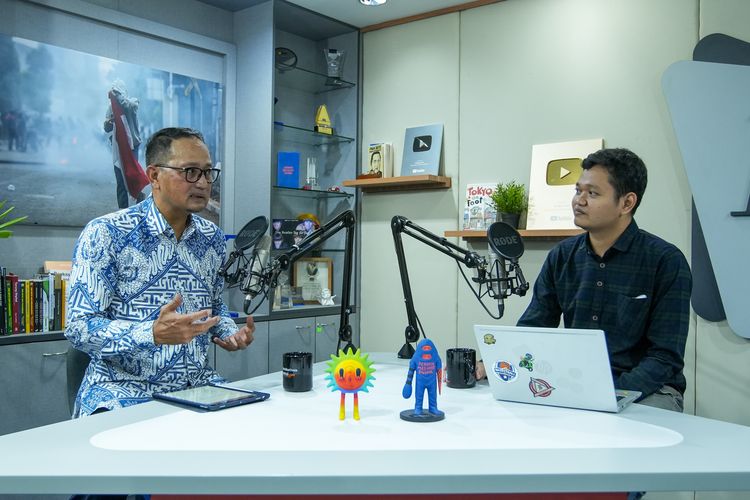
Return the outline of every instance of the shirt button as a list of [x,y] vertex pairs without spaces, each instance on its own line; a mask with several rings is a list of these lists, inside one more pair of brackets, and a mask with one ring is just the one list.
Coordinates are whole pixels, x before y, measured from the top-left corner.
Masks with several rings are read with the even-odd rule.
[[601,268],[605,268],[606,266],[606,264],[604,263],[600,263],[599,266]]
[[603,286],[603,282],[601,281],[597,281],[596,285],[599,287],[602,287]]
[[593,321],[598,321],[598,317],[597,315],[593,315],[592,318]]

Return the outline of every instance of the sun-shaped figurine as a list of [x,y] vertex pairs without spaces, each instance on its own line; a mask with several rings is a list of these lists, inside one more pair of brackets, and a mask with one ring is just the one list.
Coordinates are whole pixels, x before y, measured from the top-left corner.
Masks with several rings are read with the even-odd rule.
[[340,421],[345,419],[345,395],[349,393],[353,394],[354,402],[354,419],[359,421],[358,396],[359,391],[369,392],[368,388],[373,386],[371,381],[375,378],[371,375],[375,370],[372,366],[372,362],[368,360],[368,354],[360,355],[360,348],[353,354],[351,348],[345,353],[341,349],[338,356],[331,354],[331,360],[328,364],[329,368],[325,370],[327,374],[328,386],[333,391],[339,390],[341,392],[339,416]]

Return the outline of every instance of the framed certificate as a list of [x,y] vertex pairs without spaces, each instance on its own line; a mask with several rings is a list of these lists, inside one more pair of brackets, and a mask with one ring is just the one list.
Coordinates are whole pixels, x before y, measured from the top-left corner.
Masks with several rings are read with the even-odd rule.
[[317,303],[323,289],[328,288],[333,295],[332,281],[333,269],[332,271],[333,262],[331,258],[319,257],[314,258],[302,258],[296,261],[294,265],[294,271],[293,286],[302,288],[302,298],[305,303]]

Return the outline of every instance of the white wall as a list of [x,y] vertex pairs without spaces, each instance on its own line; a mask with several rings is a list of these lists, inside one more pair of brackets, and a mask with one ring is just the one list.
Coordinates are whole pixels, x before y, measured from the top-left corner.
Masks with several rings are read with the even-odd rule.
[[[375,142],[391,142],[394,146],[394,172],[400,172],[403,149],[404,130],[409,127],[437,123],[444,123],[445,175],[458,178],[459,132],[459,14],[452,14],[366,34],[364,39],[363,62],[363,87],[362,164],[366,164],[367,144]],[[443,230],[455,227],[458,188],[454,185],[453,189],[430,192],[411,192],[403,194],[363,194],[361,205],[361,325],[367,329],[361,337],[363,351],[396,351],[404,344],[404,332],[407,322],[390,224],[392,215],[403,215],[432,232],[442,234]],[[428,255],[424,245],[404,235],[403,240],[407,263],[414,293],[416,311],[427,333],[440,346],[455,345],[456,305],[456,278],[454,262],[446,257],[442,259],[434,258],[436,252]]]
[[[437,234],[460,227],[466,183],[518,180],[528,185],[532,144],[604,137],[606,147],[629,147],[640,155],[649,167],[649,185],[635,219],[641,227],[676,244],[690,258],[690,192],[660,83],[663,71],[673,62],[692,58],[692,51],[699,38],[717,31],[750,41],[750,2],[739,0],[509,0],[479,8],[364,34],[363,144],[384,140],[393,141],[400,161],[405,126],[445,121],[446,174],[453,178],[453,189],[446,191],[364,195],[362,206],[362,345],[367,350],[396,350],[402,344],[406,315],[387,223],[394,214],[403,214]],[[686,412],[750,426],[750,342],[731,333],[725,322],[710,324],[692,314],[686,357]],[[474,345],[470,327],[475,323],[493,323],[459,277],[452,260],[419,243],[406,248],[415,303],[428,333],[442,348]],[[553,242],[528,241],[521,263],[527,278],[533,282]],[[499,323],[514,324],[529,302],[529,297],[506,300],[506,313]],[[747,494],[697,493],[696,499],[745,499]],[[457,122],[452,95],[458,91]],[[487,244],[467,244],[484,253]],[[424,51],[426,59],[414,57]],[[678,497],[693,498],[692,492]]]

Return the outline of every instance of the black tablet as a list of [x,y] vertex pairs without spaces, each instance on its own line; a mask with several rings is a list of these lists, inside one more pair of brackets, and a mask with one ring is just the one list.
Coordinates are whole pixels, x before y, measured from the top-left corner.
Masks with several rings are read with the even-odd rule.
[[269,398],[270,394],[262,392],[252,391],[240,391],[225,387],[221,387],[211,385],[192,387],[187,389],[163,393],[154,393],[152,398],[185,405],[211,411],[247,404],[263,401]]

